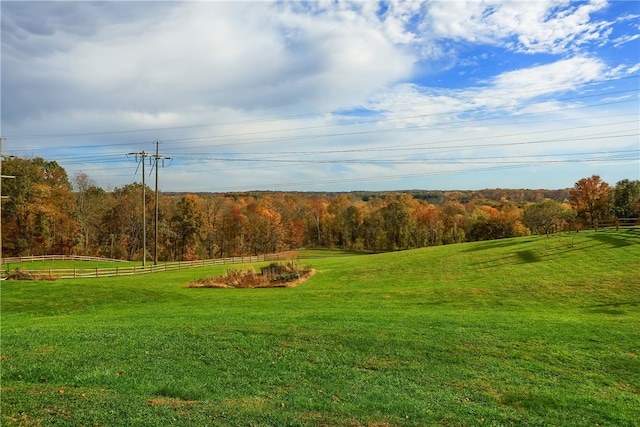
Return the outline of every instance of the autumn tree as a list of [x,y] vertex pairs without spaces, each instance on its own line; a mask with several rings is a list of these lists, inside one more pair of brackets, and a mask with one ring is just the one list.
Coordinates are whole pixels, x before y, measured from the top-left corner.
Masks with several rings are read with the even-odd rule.
[[[141,259],[143,244],[142,240],[143,234],[142,211],[143,207],[142,198],[142,185],[138,183],[133,183],[114,189],[109,200],[101,231],[101,253],[107,257],[132,260]],[[151,190],[147,187],[144,208],[149,211],[153,205],[152,194]]]
[[391,198],[390,202],[382,210],[382,214],[384,221],[384,226],[387,236],[387,244],[389,250],[406,249],[410,247],[412,226],[411,217],[412,211],[416,202],[409,194],[402,194]]
[[281,215],[282,230],[283,236],[283,244],[290,249],[303,247],[304,243],[306,229],[305,220],[306,202],[302,197],[297,194],[285,194],[274,200],[274,206]]
[[455,200],[447,200],[441,208],[441,213],[443,225],[443,244],[458,243],[466,241],[466,238],[469,225],[469,220],[467,212],[463,204]]
[[205,237],[204,241],[206,254],[208,258],[213,258],[216,256],[220,256],[222,233],[222,217],[225,205],[227,201],[225,197],[221,195],[209,195],[204,200],[203,208],[205,220]]
[[250,242],[251,246],[251,251],[255,254],[276,253],[281,244],[283,234],[281,214],[274,208],[271,197],[266,197],[251,206],[251,215],[249,218],[251,225]]
[[28,159],[14,158],[3,162],[3,173],[17,177],[5,182],[3,192],[9,197],[3,208],[3,229],[5,254],[26,255],[59,253],[66,254],[73,253],[75,246],[79,243],[78,224],[75,218],[75,204],[66,171],[54,161],[47,161],[41,158]]
[[323,235],[323,230],[325,225],[325,221],[328,214],[327,208],[329,204],[327,200],[322,198],[314,198],[309,200],[307,206],[312,225],[310,228],[314,230],[313,236],[311,239],[311,243],[318,246],[322,246],[324,242]]
[[358,250],[364,250],[364,242],[362,236],[362,227],[364,223],[366,209],[364,207],[357,204],[352,204],[345,209],[342,213],[343,218],[342,222],[344,227],[342,232],[343,238],[349,249]]
[[[329,244],[340,247],[347,248],[351,246],[353,242],[354,228],[358,226],[352,221],[356,220],[355,216],[351,216],[346,212],[354,204],[348,195],[342,194],[332,198],[327,207],[328,231]],[[355,213],[352,210],[351,214]]]
[[233,206],[223,214],[222,231],[223,235],[221,253],[227,256],[235,256],[242,255],[248,251],[249,220],[247,216],[243,211],[241,206]]
[[158,246],[156,249],[159,260],[176,260],[178,251],[177,244],[178,244],[177,231],[174,221],[176,208],[179,199],[176,195],[171,197],[159,197],[158,204],[158,234],[157,238]]
[[413,222],[415,225],[415,232],[413,236],[416,247],[432,246],[438,245],[442,243],[443,226],[440,209],[433,205],[426,202],[421,202],[414,210],[412,214]]
[[73,181],[73,187],[75,191],[75,198],[77,218],[79,224],[82,250],[85,255],[97,255],[99,248],[99,237],[102,221],[108,208],[108,194],[101,188],[96,186],[95,182],[86,174],[78,171],[74,176]]
[[562,229],[575,217],[576,213],[575,211],[562,205],[562,204],[554,200],[546,199],[537,203],[532,204],[525,208],[523,215],[523,222],[528,227],[539,234],[543,232],[548,236],[552,233]]
[[469,240],[489,240],[524,236],[530,234],[529,229],[524,226],[520,218],[520,212],[516,204],[507,200],[503,200],[495,207],[485,205],[475,208],[471,216],[471,226],[469,232]]
[[187,194],[180,199],[173,214],[173,222],[176,238],[176,245],[179,258],[183,260],[191,260],[198,259],[198,245],[200,236],[204,229],[205,223],[205,216],[202,207],[202,201],[198,196],[191,194]]
[[593,175],[592,177],[579,180],[570,191],[571,206],[577,213],[579,218],[596,229],[598,221],[604,220],[609,218],[611,214],[612,194],[612,190],[608,183],[602,181],[598,175]]
[[389,245],[382,208],[369,204],[368,208],[369,208],[368,214],[364,219],[361,233],[365,249],[370,250],[375,252],[388,250]]

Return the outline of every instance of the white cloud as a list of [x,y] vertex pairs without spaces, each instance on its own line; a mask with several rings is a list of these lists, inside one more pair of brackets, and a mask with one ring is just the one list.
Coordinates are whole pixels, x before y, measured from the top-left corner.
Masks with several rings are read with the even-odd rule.
[[615,47],[619,47],[624,44],[631,42],[640,38],[640,34],[634,34],[632,35],[625,35],[617,38],[612,41],[612,43]]
[[[107,146],[113,156],[159,138],[167,155],[213,158],[258,153],[279,157],[316,159],[367,158],[390,159],[389,165],[374,164],[358,165],[307,164],[290,167],[222,162],[173,164],[174,179],[171,189],[209,190],[213,184],[249,188],[253,184],[373,177],[451,170],[453,165],[393,164],[393,160],[479,154],[487,155],[489,148],[463,148],[479,138],[501,142],[500,134],[525,135],[547,125],[551,129],[564,119],[571,123],[602,122],[597,113],[559,111],[580,103],[560,100],[557,95],[576,93],[592,82],[637,74],[637,54],[617,59],[610,52],[630,52],[639,37],[623,34],[631,25],[631,15],[601,19],[607,2],[529,1],[394,1],[383,2],[3,2],[2,127],[14,134],[61,134],[116,130],[111,134],[45,141],[52,146],[59,143],[70,149],[83,145]],[[492,154],[526,152],[520,146],[489,147]],[[552,143],[529,146],[529,152],[553,151]],[[212,170],[223,171],[226,184],[207,174]],[[33,147],[42,146],[44,138],[27,142]],[[201,177],[199,189],[188,183]],[[148,132],[116,132],[147,128]],[[474,69],[488,70],[473,77]],[[132,170],[121,180],[131,181]],[[624,20],[626,27],[611,27]]]
[[563,92],[572,90],[579,86],[592,81],[604,79],[606,67],[600,60],[581,56],[571,58],[529,68],[506,72],[497,76],[493,80],[493,86],[497,90],[527,99],[533,98],[537,96],[555,92]]
[[437,38],[459,40],[474,43],[482,43],[503,46],[519,52],[534,53],[549,53],[560,54],[570,50],[578,50],[587,41],[604,37],[602,32],[612,23],[604,21],[592,22],[590,15],[605,8],[608,3],[604,0],[594,0],[588,3],[573,6],[567,1],[540,0],[534,1],[489,1],[483,2],[470,0],[464,1],[433,2],[428,9],[429,20],[424,26],[425,31],[431,29]]
[[[66,31],[63,36],[55,37],[55,32],[44,37],[32,34],[25,36],[40,44],[65,43],[69,48],[44,51],[21,65],[30,71],[20,77],[22,88],[47,82],[50,87],[65,88],[63,108],[68,110],[114,108],[124,111],[172,112],[203,108],[231,107],[245,110],[302,108],[308,110],[329,110],[357,104],[376,89],[411,76],[413,56],[395,45],[393,38],[401,38],[400,30],[386,30],[373,12],[363,15],[348,7],[314,4],[314,14],[295,4],[282,6],[265,3],[181,3],[169,11],[163,7],[157,21],[148,26],[134,20],[125,20],[94,29],[93,33],[80,41]],[[51,93],[53,99],[60,93]],[[155,10],[150,6],[149,15]]]

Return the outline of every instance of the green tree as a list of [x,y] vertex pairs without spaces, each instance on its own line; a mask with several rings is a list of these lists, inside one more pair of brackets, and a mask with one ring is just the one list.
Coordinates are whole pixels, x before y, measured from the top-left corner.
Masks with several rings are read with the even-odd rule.
[[615,215],[619,218],[640,218],[640,180],[635,180],[633,181],[625,179],[618,182],[614,188],[613,202]]

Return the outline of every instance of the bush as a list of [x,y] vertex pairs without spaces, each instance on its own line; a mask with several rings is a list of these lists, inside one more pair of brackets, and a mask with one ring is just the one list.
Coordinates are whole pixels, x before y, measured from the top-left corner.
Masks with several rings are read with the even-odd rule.
[[7,276],[7,280],[32,280],[53,281],[58,279],[54,276],[46,275],[34,275],[20,267],[10,271]]
[[309,267],[301,268],[296,260],[289,260],[285,263],[272,263],[268,266],[262,268],[259,275],[252,268],[246,271],[235,269],[229,269],[226,275],[221,277],[201,279],[195,281],[189,284],[189,287],[196,288],[254,288],[283,287],[287,283],[309,276],[311,270]]

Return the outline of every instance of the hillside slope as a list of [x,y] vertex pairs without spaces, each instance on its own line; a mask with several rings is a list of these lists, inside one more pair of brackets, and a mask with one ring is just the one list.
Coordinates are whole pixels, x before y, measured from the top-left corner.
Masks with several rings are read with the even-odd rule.
[[375,255],[326,257],[307,260],[319,273],[299,287],[287,289],[189,289],[186,284],[195,278],[222,273],[222,268],[198,269],[127,278],[47,282],[2,282],[2,425],[102,425],[413,426],[436,425],[637,425],[640,412],[640,233],[629,231],[602,231],[473,243]]

